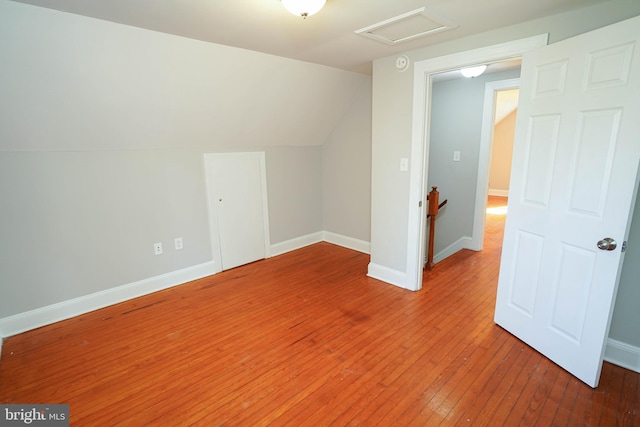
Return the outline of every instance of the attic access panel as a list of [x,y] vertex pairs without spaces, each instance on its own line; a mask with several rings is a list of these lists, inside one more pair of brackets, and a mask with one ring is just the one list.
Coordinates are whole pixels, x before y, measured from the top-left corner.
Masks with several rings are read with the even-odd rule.
[[424,7],[417,9],[360,29],[355,31],[355,33],[389,45],[394,45],[455,28],[457,24]]

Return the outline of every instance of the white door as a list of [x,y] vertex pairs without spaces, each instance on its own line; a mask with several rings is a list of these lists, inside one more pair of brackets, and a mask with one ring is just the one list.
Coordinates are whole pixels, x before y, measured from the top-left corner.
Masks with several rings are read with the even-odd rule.
[[268,222],[266,212],[266,186],[264,182],[264,160],[263,153],[248,153],[231,153],[207,154],[205,158],[209,193],[209,202],[212,215],[211,223],[214,258],[217,264],[220,259],[220,269],[225,270],[255,261],[266,257],[266,247]]
[[[496,322],[592,387],[597,386],[623,257],[622,246],[627,237],[635,198],[640,148],[640,16],[533,51],[523,56],[519,112],[517,120],[508,217],[506,223],[495,315]],[[610,237],[618,243],[614,250],[599,250],[598,242]]]

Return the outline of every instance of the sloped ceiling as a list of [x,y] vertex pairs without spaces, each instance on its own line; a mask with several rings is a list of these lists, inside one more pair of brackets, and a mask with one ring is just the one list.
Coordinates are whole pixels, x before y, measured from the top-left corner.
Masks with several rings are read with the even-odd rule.
[[[278,0],[37,0],[13,0],[20,2],[199,40],[262,52],[370,75],[372,60],[474,34],[604,2],[607,0],[429,0],[327,0],[326,7],[317,14],[306,19],[294,16],[285,10]],[[453,28],[392,45],[387,44],[356,34],[356,31],[394,18],[420,8],[425,8],[453,24]]]
[[495,124],[497,124],[503,120],[514,111],[517,109],[518,105],[519,93],[519,89],[510,89],[508,90],[502,90],[497,93],[497,98],[495,114]]

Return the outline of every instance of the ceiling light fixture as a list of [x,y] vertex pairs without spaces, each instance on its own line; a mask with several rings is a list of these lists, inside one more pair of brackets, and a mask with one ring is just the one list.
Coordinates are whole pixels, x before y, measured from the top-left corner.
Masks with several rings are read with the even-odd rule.
[[327,0],[281,0],[284,7],[290,12],[295,15],[300,16],[304,18],[315,14],[321,10],[324,6]]
[[463,76],[467,78],[472,78],[480,76],[487,68],[487,66],[485,65],[479,65],[481,66],[477,66],[466,68],[461,69],[460,71]]

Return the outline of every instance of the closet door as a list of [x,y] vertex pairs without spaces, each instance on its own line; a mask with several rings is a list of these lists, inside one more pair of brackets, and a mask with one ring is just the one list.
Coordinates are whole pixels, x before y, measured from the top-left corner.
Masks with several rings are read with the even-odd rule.
[[215,262],[220,261],[219,269],[226,270],[261,259],[266,257],[268,219],[266,211],[266,188],[264,168],[264,153],[231,153],[207,154],[205,158],[209,195],[211,235]]

